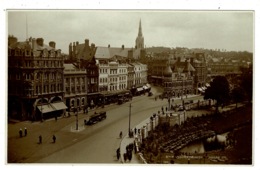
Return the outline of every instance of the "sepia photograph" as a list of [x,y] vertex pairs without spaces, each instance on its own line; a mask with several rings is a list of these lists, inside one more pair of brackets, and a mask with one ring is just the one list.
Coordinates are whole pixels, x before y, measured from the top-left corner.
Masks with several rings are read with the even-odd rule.
[[89,9],[79,10],[53,9],[6,9],[6,43],[7,74],[6,105],[6,146],[6,164],[50,164],[99,164],[132,165],[189,165],[239,165],[252,166],[254,162],[254,121],[253,96],[254,34],[255,12],[251,10],[123,10]]

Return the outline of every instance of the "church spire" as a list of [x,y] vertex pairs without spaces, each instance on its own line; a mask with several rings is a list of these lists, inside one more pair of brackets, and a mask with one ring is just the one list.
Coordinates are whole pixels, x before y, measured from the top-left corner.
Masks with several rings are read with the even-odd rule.
[[139,29],[138,36],[142,37],[142,35],[143,37],[142,32],[141,20],[140,18],[139,25]]
[[136,39],[136,46],[134,47],[139,48],[144,48],[144,40],[142,32],[141,20],[140,18],[139,24],[139,28],[138,35]]

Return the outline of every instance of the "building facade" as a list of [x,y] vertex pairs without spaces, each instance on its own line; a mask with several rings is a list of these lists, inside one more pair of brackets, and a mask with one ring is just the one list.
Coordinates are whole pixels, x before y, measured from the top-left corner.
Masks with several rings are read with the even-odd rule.
[[80,111],[81,109],[85,109],[87,105],[87,79],[86,72],[85,68],[79,68],[77,65],[73,64],[64,64],[64,86],[65,94],[64,98],[66,102],[66,106],[68,107],[67,111],[69,112]]
[[192,57],[190,62],[192,66],[193,66],[195,70],[194,75],[194,84],[195,94],[196,94],[200,93],[204,91],[206,87],[206,83],[210,81],[210,79],[208,77],[208,71],[207,62],[205,57],[205,53],[195,53],[194,57]]
[[86,84],[87,92],[87,106],[92,107],[93,107],[100,104],[99,85],[99,69],[97,65],[95,56],[96,50],[95,44],[93,44],[89,45],[89,40],[85,38],[85,42],[81,44],[77,41],[77,42],[70,43],[69,48],[69,60],[66,62],[76,63],[79,67],[79,68],[84,69],[86,70],[87,86]]
[[63,102],[64,100],[64,89],[63,80],[64,60],[61,54],[61,50],[55,48],[56,44],[52,40],[48,45],[44,44],[44,38],[38,38],[36,39],[32,38],[23,42],[18,42],[16,37],[10,36],[9,35],[8,42],[8,118],[39,120],[51,117],[55,117],[61,115],[67,107]]

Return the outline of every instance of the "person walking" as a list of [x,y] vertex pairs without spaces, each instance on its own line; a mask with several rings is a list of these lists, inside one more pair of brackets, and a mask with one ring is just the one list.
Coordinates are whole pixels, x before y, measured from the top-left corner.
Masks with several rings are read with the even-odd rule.
[[123,154],[124,160],[125,163],[127,160],[127,153],[125,153]]
[[118,148],[116,152],[117,152],[117,160],[119,160],[120,156],[120,148]]
[[57,142],[56,141],[56,136],[54,134],[53,136],[52,140],[53,138],[53,143]]
[[19,133],[20,139],[22,136],[22,129],[20,128]]
[[123,134],[122,133],[122,130],[119,135],[119,136],[121,139]]
[[27,136],[27,128],[25,126],[24,131],[24,135]]
[[39,139],[39,144],[42,144],[42,136],[40,134]]

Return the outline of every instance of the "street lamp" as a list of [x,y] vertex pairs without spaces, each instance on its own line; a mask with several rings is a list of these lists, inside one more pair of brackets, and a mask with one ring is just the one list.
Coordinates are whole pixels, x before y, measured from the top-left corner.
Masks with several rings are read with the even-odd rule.
[[131,137],[131,132],[130,128],[131,120],[131,107],[132,107],[130,102],[129,109],[129,137]]
[[78,130],[78,107],[75,109],[77,109],[76,120],[76,130]]
[[[76,130],[78,130],[78,102],[77,105],[75,109],[77,109],[76,118]],[[76,94],[76,99],[77,101],[78,97]]]

